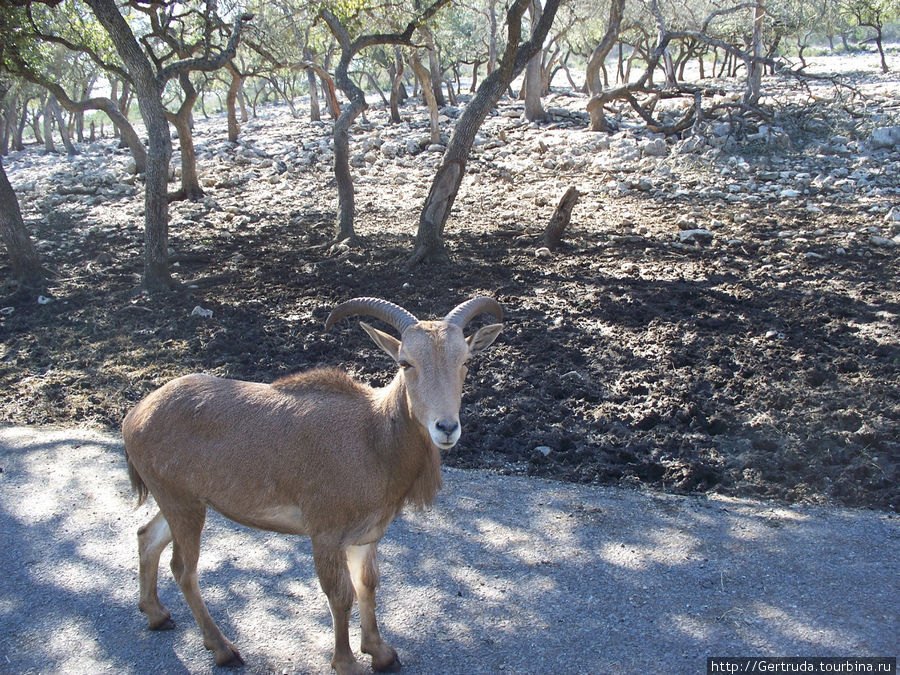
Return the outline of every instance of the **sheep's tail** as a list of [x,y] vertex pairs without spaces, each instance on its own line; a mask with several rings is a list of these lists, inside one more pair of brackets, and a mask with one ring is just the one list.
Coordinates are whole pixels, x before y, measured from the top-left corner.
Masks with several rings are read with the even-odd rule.
[[127,465],[129,477],[132,489],[137,497],[137,508],[144,504],[149,494],[149,490],[135,467],[129,458],[127,458],[127,449],[126,451]]

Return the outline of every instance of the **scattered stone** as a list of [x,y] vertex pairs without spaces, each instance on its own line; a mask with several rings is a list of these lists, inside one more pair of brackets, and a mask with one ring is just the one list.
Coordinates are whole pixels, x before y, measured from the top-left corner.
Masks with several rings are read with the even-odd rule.
[[535,250],[535,257],[540,258],[547,258],[551,257],[551,250],[547,247],[540,247]]
[[536,453],[539,453],[545,457],[548,457],[552,450],[549,446],[538,446],[534,449]]
[[644,156],[660,157],[668,155],[668,147],[665,140],[661,138],[656,138],[656,139],[640,141],[639,148]]
[[193,308],[190,316],[197,316],[203,318],[211,318],[213,315],[213,311],[202,307],[198,305]]
[[53,298],[42,295],[39,295],[37,299],[37,303],[40,305],[45,305],[49,304],[53,302]]
[[692,230],[696,230],[697,226],[696,222],[687,215],[681,215],[676,222],[676,224],[680,229],[685,231]]
[[382,144],[381,148],[381,152],[385,157],[394,158],[401,154],[404,148],[405,147],[396,141],[389,141]]
[[714,233],[709,230],[703,229],[682,230],[679,234],[679,241],[685,243],[708,244],[714,239]]
[[883,148],[892,149],[896,147],[900,147],[900,126],[891,126],[889,127],[882,127],[874,130],[871,135],[869,141],[869,145],[874,149],[878,149]]

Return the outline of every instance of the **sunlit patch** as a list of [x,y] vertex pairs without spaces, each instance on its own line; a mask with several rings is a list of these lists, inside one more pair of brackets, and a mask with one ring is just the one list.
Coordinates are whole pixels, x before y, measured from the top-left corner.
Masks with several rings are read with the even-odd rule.
[[698,617],[684,614],[675,614],[670,617],[670,621],[674,628],[690,638],[699,641],[706,641],[714,638],[714,632],[710,626]]

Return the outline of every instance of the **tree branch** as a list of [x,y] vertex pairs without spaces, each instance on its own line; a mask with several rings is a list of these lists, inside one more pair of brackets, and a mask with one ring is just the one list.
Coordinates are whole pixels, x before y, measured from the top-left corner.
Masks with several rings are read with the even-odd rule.
[[216,70],[222,67],[235,56],[236,51],[244,23],[252,20],[253,14],[246,13],[241,15],[235,23],[232,34],[225,49],[213,58],[193,58],[183,59],[162,68],[157,74],[156,79],[161,88],[169,79],[191,71],[199,71],[208,72]]

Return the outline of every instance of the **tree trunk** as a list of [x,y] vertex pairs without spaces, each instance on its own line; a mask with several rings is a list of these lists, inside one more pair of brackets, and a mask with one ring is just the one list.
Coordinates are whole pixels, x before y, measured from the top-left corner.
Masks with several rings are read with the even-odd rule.
[[167,120],[175,127],[178,136],[181,159],[181,188],[168,197],[170,201],[184,199],[195,201],[202,199],[205,194],[200,185],[196,165],[196,154],[193,143],[192,134],[193,123],[192,116],[192,111],[199,94],[191,82],[189,74],[185,72],[179,76],[179,81],[184,93],[184,99],[177,112],[173,113],[166,111]]
[[498,64],[499,54],[497,42],[497,29],[496,6],[496,0],[489,0],[488,4],[489,8],[489,25],[488,48],[488,52],[487,75],[490,75],[496,68]]
[[883,45],[882,27],[879,24],[875,26],[876,34],[875,41],[879,53],[881,65],[881,71],[885,74],[889,72],[889,69],[886,60]]
[[43,145],[44,143],[43,136],[41,132],[41,128],[40,119],[42,115],[41,109],[44,107],[42,105],[38,108],[36,108],[31,117],[30,124],[36,143]]
[[327,111],[333,120],[337,120],[340,114],[340,105],[337,99],[336,92],[335,83],[324,67],[319,65],[313,61],[305,61],[303,65],[307,70],[311,70],[318,76],[322,86],[323,95],[325,99]]
[[169,161],[171,156],[171,141],[164,108],[161,99],[161,88],[150,64],[113,0],[85,0],[106,30],[130,74],[137,94],[139,107],[148,133],[149,145],[145,178],[144,223],[144,259],[143,288],[152,293],[172,289],[175,284],[170,275],[168,261],[168,201],[167,190]]
[[612,0],[610,6],[610,12],[606,31],[597,46],[592,53],[586,67],[586,85],[588,93],[592,96],[599,94],[602,90],[602,85],[600,79],[600,71],[605,60],[618,39],[625,6],[625,0]]
[[238,95],[242,85],[243,77],[232,61],[226,67],[231,75],[231,79],[226,98],[228,140],[233,143],[237,142],[240,131],[240,125],[238,122],[236,112],[236,103]]
[[445,82],[447,90],[447,99],[450,105],[455,107],[458,106],[458,100],[457,98],[451,82],[449,80]]
[[603,100],[601,96],[594,96],[589,102],[586,108],[590,116],[590,130],[594,132],[609,132],[609,126],[603,108]]
[[49,98],[44,107],[43,119],[44,141],[44,149],[45,153],[55,153],[56,149],[52,134],[54,117],[50,109]]
[[429,71],[421,62],[415,50],[410,57],[410,63],[416,76],[419,80],[423,95],[429,110],[430,129],[431,137],[430,142],[438,145],[441,141],[438,119],[438,105],[434,95]]
[[30,98],[26,97],[22,107],[22,113],[14,127],[14,132],[12,140],[13,150],[20,151],[24,150],[24,143],[23,141],[24,131],[28,118],[28,107],[30,102]]
[[49,109],[55,120],[60,133],[61,139],[68,155],[71,156],[78,154],[78,150],[74,146],[69,135],[69,130],[56,97],[51,95],[49,102]]
[[443,81],[442,70],[440,64],[440,60],[435,46],[432,32],[428,29],[423,27],[420,29],[424,35],[428,54],[431,87],[439,109],[446,106],[442,88]]
[[[308,88],[310,101],[310,120],[316,122],[321,121],[321,114],[318,95],[318,91],[315,72],[311,69],[307,67],[306,71]],[[304,48],[304,60],[310,62],[312,59],[311,53],[308,48]]]
[[5,244],[10,263],[12,278],[16,281],[28,287],[39,286],[43,279],[43,275],[38,256],[23,221],[18,201],[0,160],[0,239]]
[[449,143],[436,174],[420,215],[414,250],[409,262],[410,267],[423,261],[442,260],[447,258],[443,237],[444,228],[464,175],[468,157],[476,134],[487,115],[507,89],[512,79],[524,69],[528,61],[540,51],[557,9],[560,0],[548,0],[541,21],[535,24],[530,41],[520,45],[521,18],[530,0],[515,0],[507,13],[508,38],[504,54],[496,69],[484,80],[456,123]]
[[404,70],[404,63],[401,50],[399,46],[395,46],[394,51],[396,66],[395,72],[392,81],[392,85],[389,105],[392,123],[398,124],[402,121],[399,112],[399,106],[400,92],[402,85],[402,77]]
[[[543,88],[542,75],[542,62],[543,50],[539,50],[529,61],[526,67],[524,82],[524,113],[525,119],[531,122],[543,122],[547,120],[548,116],[542,105],[541,96]],[[529,7],[529,12],[531,16],[532,25],[536,25],[540,19],[542,11],[540,0],[531,0]]]
[[246,106],[246,97],[242,87],[238,92],[238,101],[241,113],[240,121],[245,124],[249,119]]
[[[745,103],[753,105],[757,103],[761,94],[761,82],[763,65],[758,61],[752,59],[748,65],[747,87],[744,98]],[[751,50],[753,56],[757,58],[761,57],[763,52],[762,37],[762,29],[765,12],[763,0],[756,0],[754,15]]]
[[845,30],[841,30],[839,34],[845,54],[850,52],[850,46],[847,39],[847,35]]

